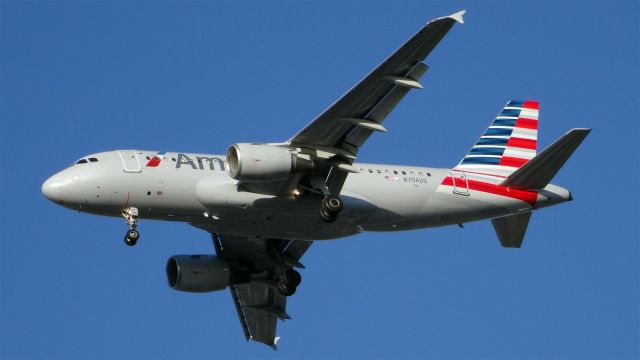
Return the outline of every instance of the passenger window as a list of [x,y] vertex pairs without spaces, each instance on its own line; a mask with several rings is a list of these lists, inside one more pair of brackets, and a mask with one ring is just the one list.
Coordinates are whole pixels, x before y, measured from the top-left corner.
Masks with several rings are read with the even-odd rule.
[[385,174],[390,174],[390,171],[389,170],[385,170]]
[[82,159],[78,161],[77,160],[76,164],[82,164],[87,163],[87,160],[86,159]]
[[406,171],[402,171],[402,174],[405,175],[406,175]]
[[422,177],[423,175],[423,173],[422,172],[418,172],[418,175]]
[[399,174],[397,173],[399,172],[395,170],[393,171],[395,175]]
[[368,169],[369,173],[373,173],[373,170],[372,169]]
[[432,175],[429,173],[427,173],[427,176],[430,177]]
[[415,174],[412,170],[410,173],[411,176],[415,176]]
[[381,170],[377,170],[377,173],[380,174],[383,172]]

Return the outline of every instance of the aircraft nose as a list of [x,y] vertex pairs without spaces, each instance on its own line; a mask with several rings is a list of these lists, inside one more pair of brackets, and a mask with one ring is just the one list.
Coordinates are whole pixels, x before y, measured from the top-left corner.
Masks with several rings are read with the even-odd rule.
[[41,190],[44,196],[54,202],[58,203],[62,203],[63,191],[63,187],[64,183],[60,179],[58,174],[56,174],[47,179],[42,185]]

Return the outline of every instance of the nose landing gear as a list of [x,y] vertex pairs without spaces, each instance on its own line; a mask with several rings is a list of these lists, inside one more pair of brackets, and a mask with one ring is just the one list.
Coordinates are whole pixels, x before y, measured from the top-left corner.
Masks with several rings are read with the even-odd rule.
[[137,225],[138,209],[134,207],[130,207],[122,212],[122,216],[124,217],[129,228],[125,235],[124,240],[125,244],[129,246],[134,246],[137,242],[140,236],[139,232],[136,229]]

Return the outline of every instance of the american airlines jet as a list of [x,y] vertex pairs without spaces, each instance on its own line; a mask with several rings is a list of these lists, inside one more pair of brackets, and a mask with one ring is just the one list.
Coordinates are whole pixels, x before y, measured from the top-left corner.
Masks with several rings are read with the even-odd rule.
[[419,80],[429,68],[422,62],[456,23],[463,23],[463,11],[430,21],[386,60],[289,140],[279,143],[240,143],[231,145],[225,155],[133,150],[118,150],[87,155],[44,182],[41,190],[48,199],[67,208],[93,214],[125,218],[128,229],[123,242],[134,246],[140,237],[138,230],[141,219],[150,219],[183,222],[210,232],[216,255],[176,255],[169,259],[165,269],[169,285],[179,291],[202,292],[230,290],[245,337],[276,348],[276,321],[290,318],[286,311],[287,297],[293,295],[301,282],[302,257],[314,241],[340,238],[366,231],[399,231],[460,224],[486,219],[491,220],[502,247],[520,248],[533,211],[572,200],[571,192],[549,182],[588,134],[590,129],[574,129],[537,154],[539,102],[531,100],[510,100],[502,109],[462,160],[451,169],[356,163],[358,151],[374,132],[387,132],[382,122],[410,90],[423,88]]

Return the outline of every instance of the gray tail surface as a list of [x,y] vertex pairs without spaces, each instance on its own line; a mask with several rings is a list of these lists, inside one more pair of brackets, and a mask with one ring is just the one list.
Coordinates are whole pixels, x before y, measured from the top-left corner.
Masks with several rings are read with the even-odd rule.
[[[573,129],[523,165],[504,180],[501,185],[516,189],[542,189],[546,187],[552,179],[590,132],[590,129]],[[510,248],[520,248],[532,213],[530,212],[492,219],[491,221],[502,246]]]
[[512,188],[519,189],[542,189],[547,186],[552,179],[564,164],[586,137],[590,133],[591,129],[572,129],[566,134],[522,166],[505,179],[501,185]]
[[492,223],[500,242],[503,247],[514,248],[520,248],[522,244],[527,227],[531,216],[531,212],[518,214],[492,219]]

